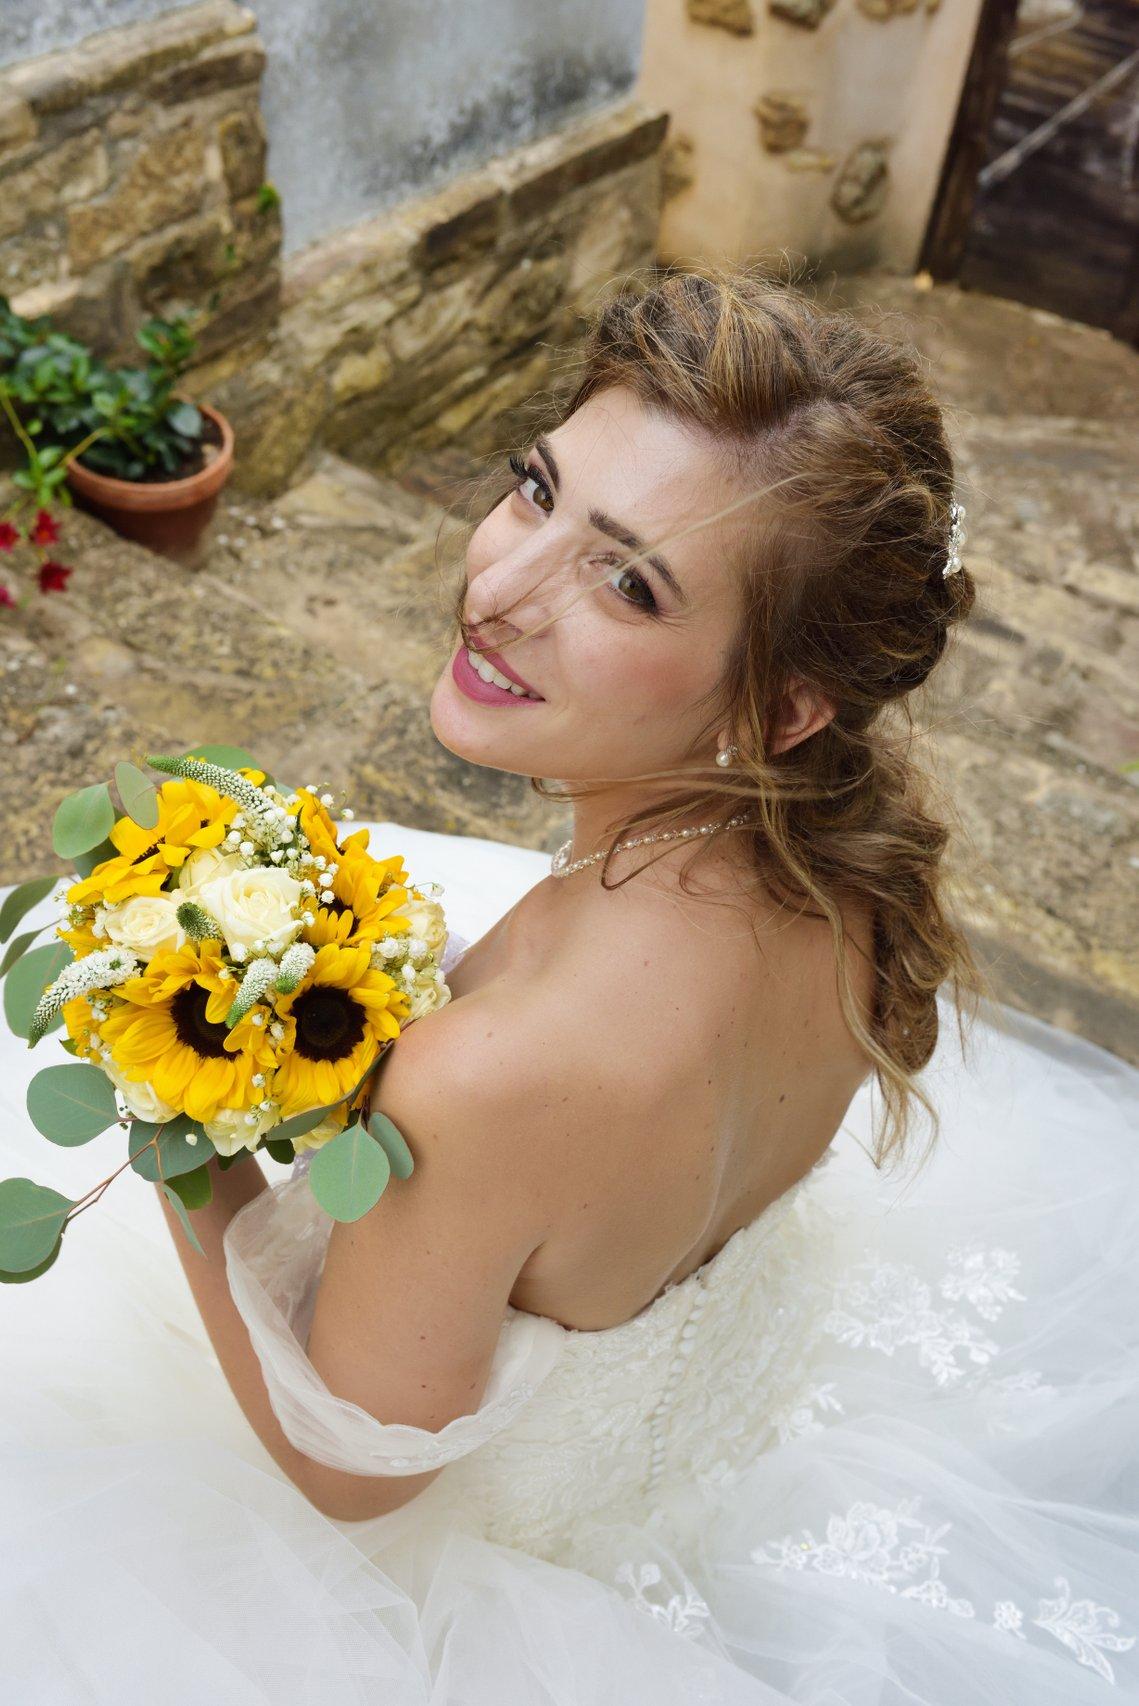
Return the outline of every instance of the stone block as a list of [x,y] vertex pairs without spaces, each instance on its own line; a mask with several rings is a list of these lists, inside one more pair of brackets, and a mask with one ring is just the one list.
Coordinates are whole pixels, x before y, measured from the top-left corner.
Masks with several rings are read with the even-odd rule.
[[768,0],[768,8],[771,14],[798,27],[816,30],[834,5],[834,0]]
[[415,223],[421,226],[420,234],[411,251],[411,264],[418,270],[428,271],[445,263],[467,259],[493,246],[500,233],[505,200],[501,186],[489,175],[480,173],[467,176],[440,191],[415,209]]
[[126,258],[141,305],[149,312],[162,312],[165,304],[179,297],[195,303],[227,272],[226,246],[231,236],[233,222],[225,209],[215,209],[168,227],[136,243],[128,252]]
[[98,130],[91,128],[69,138],[60,145],[47,147],[29,159],[25,156],[19,165],[0,168],[0,238],[13,234],[58,209],[82,202],[104,190],[111,179],[107,149]]
[[32,222],[15,235],[0,243],[0,293],[12,299],[45,284],[54,286],[59,279],[62,261],[63,226],[59,219],[49,218]]
[[563,130],[509,156],[493,169],[507,191],[511,218],[520,221],[543,215],[565,194],[657,153],[667,133],[670,115],[648,108],[638,102],[627,102],[614,112],[567,125]]
[[789,151],[781,156],[782,164],[791,171],[828,173],[837,166],[837,157],[820,149],[810,148],[797,148]]
[[199,123],[189,117],[176,126],[142,141],[119,172],[112,188],[100,198],[69,210],[69,259],[74,270],[81,272],[126,247],[137,237],[199,212],[207,173],[206,138]]
[[736,35],[751,35],[755,29],[755,17],[749,0],[686,0],[688,17],[695,23],[721,28]]
[[783,153],[797,148],[805,139],[810,121],[806,103],[799,97],[786,93],[770,92],[760,98],[753,109],[758,119],[762,144],[768,152]]
[[883,206],[889,186],[888,159],[888,141],[873,140],[861,143],[852,150],[843,164],[831,194],[831,206],[839,218],[850,224],[858,224],[874,218]]
[[0,86],[26,101],[37,116],[64,112],[125,86],[136,85],[151,73],[195,57],[214,43],[253,32],[257,22],[251,11],[228,0],[206,0],[202,3],[89,36],[78,44],[6,68],[0,75]]
[[0,78],[0,155],[34,140],[38,132],[38,124],[29,103],[15,92],[4,88]]
[[661,186],[662,200],[667,201],[689,188],[695,181],[695,142],[690,135],[675,133],[670,136],[661,152],[661,165],[662,181]]
[[222,168],[227,192],[233,201],[255,193],[265,180],[267,137],[259,110],[252,106],[223,114],[218,124],[217,134],[221,152]]
[[145,91],[147,98],[166,105],[175,105],[241,87],[259,85],[266,61],[265,50],[257,36],[248,35],[222,42],[159,72],[148,81]]

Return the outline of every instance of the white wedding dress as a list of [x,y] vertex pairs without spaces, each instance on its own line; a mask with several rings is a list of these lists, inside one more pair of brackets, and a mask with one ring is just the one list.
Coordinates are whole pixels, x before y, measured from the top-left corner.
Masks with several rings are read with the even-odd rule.
[[[1089,1044],[1004,1008],[989,1008],[963,1064],[949,1007],[926,1081],[943,1114],[940,1148],[923,1174],[886,1180],[868,1160],[872,1106],[865,1084],[824,1162],[702,1266],[619,1327],[582,1333],[511,1308],[481,1404],[436,1433],[377,1419],[328,1391],[303,1352],[330,1223],[301,1174],[262,1160],[273,1185],[233,1220],[226,1241],[227,1274],[285,1433],[316,1459],[360,1472],[395,1474],[446,1464],[427,1491],[391,1515],[361,1524],[328,1521],[282,1475],[247,1425],[211,1352],[153,1189],[127,1171],[69,1230],[58,1262],[38,1280],[0,1291],[0,1701],[27,1706],[663,1706],[691,1702],[760,1706],[1075,1706],[1139,1694],[1139,1071]],[[455,934],[474,940],[549,868],[540,852],[386,824],[372,825],[374,851],[402,853],[415,881],[438,880]],[[78,1150],[55,1149],[36,1135],[23,1109],[26,1080],[53,1057],[53,1034],[33,1052],[4,1032],[0,1169],[78,1194],[119,1164],[120,1133]]]

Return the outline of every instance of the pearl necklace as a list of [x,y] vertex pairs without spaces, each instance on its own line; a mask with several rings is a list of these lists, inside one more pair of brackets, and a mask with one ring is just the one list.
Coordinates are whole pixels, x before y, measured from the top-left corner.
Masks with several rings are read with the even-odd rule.
[[[748,821],[748,814],[736,814],[725,823],[710,822],[700,826],[691,826],[683,829],[639,836],[617,843],[613,851],[618,851],[644,844],[709,834],[720,828],[728,828],[740,825]],[[563,843],[553,856],[550,875],[558,878],[565,877],[608,856],[609,848],[582,857],[570,863],[566,863],[572,843],[572,838]]]

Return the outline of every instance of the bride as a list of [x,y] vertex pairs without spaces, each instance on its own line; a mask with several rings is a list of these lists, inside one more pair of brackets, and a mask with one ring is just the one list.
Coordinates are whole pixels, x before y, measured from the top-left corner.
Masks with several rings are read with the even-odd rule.
[[[913,757],[908,708],[974,601],[942,418],[913,357],[755,272],[673,271],[598,311],[572,399],[533,441],[469,541],[452,646],[430,699],[431,728],[450,751],[573,802],[573,835],[554,860],[499,842],[372,824],[372,851],[402,853],[415,881],[440,880],[456,935],[445,962],[450,998],[387,1051],[369,1089],[414,1150],[415,1171],[356,1223],[331,1222],[296,1164],[217,1168],[190,1247],[164,1198],[125,1182],[79,1222],[50,1272],[5,1296],[0,1676],[13,1703],[517,1706],[707,1702],[860,1706],[1051,1706],[1139,1696],[1136,1461],[1139,1073],[1106,1052],[993,1002],[944,897],[945,818]],[[28,1051],[5,1037],[0,1170],[74,1187],[78,1158],[44,1150],[24,1112]]]

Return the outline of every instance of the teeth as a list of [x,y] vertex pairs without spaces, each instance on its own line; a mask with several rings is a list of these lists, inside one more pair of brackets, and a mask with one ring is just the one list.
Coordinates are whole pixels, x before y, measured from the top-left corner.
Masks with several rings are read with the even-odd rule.
[[492,666],[486,658],[473,652],[470,648],[466,648],[466,654],[472,667],[485,682],[494,684],[510,692],[516,696],[533,698],[538,696],[529,693]]

